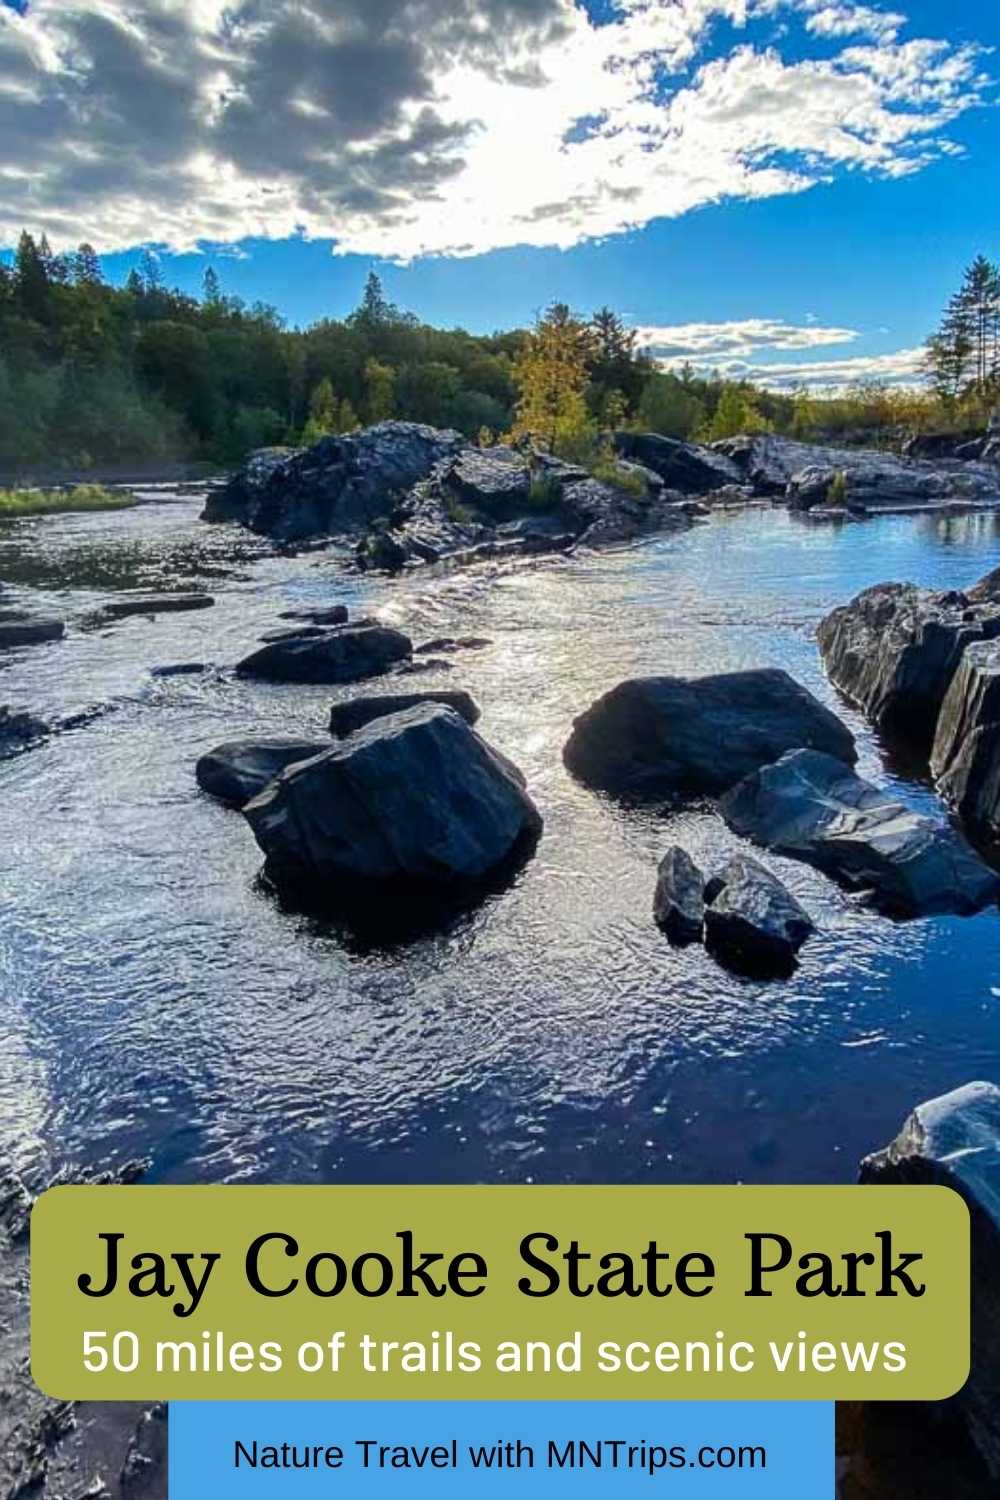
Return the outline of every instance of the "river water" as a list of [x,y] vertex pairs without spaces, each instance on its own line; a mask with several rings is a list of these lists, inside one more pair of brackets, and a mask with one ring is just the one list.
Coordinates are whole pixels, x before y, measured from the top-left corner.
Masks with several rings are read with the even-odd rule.
[[[930,790],[903,775],[825,682],[812,634],[819,616],[869,583],[893,577],[943,587],[967,585],[1000,562],[1000,522],[993,516],[887,518],[835,529],[764,508],[721,513],[688,532],[601,556],[367,581],[342,573],[330,555],[279,556],[243,531],[201,525],[197,498],[168,497],[126,513],[37,519],[0,529],[0,577],[67,617],[67,639],[7,657],[0,671],[0,698],[55,719],[101,704],[110,710],[0,766],[0,1137],[4,1153],[34,1187],[60,1168],[150,1158],[150,1181],[848,1182],[861,1155],[890,1138],[913,1103],[972,1079],[1000,1077],[1000,913],[898,925],[864,911],[809,868],[768,858],[814,916],[819,929],[792,981],[762,984],[730,977],[699,949],[671,950],[649,917],[658,857],[675,840],[711,867],[736,843],[709,809],[628,811],[573,783],[559,754],[575,714],[624,676],[782,665],[844,715],[860,735],[863,773],[892,783],[909,803],[933,806]],[[383,951],[282,908],[256,883],[261,858],[243,818],[203,797],[193,780],[196,757],[220,741],[252,733],[323,732],[331,699],[357,690],[241,683],[227,670],[289,607],[342,601],[407,629],[417,641],[447,633],[490,637],[490,648],[453,656],[454,669],[412,684],[468,687],[484,709],[479,730],[523,768],[547,826],[536,855],[511,885],[443,930]],[[118,588],[207,585],[219,601],[213,610],[89,628],[86,617]],[[151,668],[186,660],[216,664],[203,676],[154,679]]]

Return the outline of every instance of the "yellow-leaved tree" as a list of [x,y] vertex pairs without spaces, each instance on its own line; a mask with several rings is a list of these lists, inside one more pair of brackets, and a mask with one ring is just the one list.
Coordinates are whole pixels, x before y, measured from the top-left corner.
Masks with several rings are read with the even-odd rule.
[[575,460],[582,460],[593,446],[597,430],[587,411],[586,396],[590,364],[594,351],[594,334],[589,325],[575,316],[565,304],[554,303],[540,316],[514,361],[513,376],[518,393],[513,439],[530,442],[542,450]]

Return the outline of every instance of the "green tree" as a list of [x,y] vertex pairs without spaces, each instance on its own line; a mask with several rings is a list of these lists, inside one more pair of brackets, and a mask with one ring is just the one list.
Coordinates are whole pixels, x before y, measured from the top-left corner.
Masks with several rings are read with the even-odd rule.
[[367,361],[364,372],[365,412],[368,424],[376,424],[392,417],[395,407],[395,373],[391,366],[372,358]]
[[202,279],[202,301],[207,307],[216,308],[220,307],[223,299],[219,277],[213,267],[207,266]]
[[540,316],[515,361],[513,374],[518,396],[513,434],[515,439],[530,440],[546,451],[576,456],[594,437],[594,427],[587,410],[586,393],[594,345],[592,327],[573,315],[566,304],[554,303]]
[[102,286],[104,282],[100,261],[93,247],[88,242],[83,242],[79,246],[74,259],[73,278],[77,286],[86,287]]
[[45,258],[31,235],[22,231],[17,248],[15,264],[15,283],[18,301],[25,315],[43,324],[48,322],[51,314],[51,289]]

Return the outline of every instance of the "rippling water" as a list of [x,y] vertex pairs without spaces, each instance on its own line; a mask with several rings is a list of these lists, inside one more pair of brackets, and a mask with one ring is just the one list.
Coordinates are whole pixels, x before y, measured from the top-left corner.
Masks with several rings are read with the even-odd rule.
[[[890,1137],[913,1102],[976,1077],[1000,1077],[1000,914],[899,925],[861,911],[814,871],[773,859],[820,928],[790,983],[760,984],[731,978],[698,949],[671,950],[649,918],[657,857],[674,840],[710,864],[736,842],[710,812],[628,812],[573,783],[559,757],[573,716],[623,676],[652,672],[697,673],[780,664],[844,714],[860,734],[863,772],[892,780],[909,802],[932,804],[928,789],[887,769],[875,741],[825,684],[812,634],[818,617],[861,587],[886,577],[960,587],[1000,563],[1000,527],[994,516],[897,518],[834,530],[765,509],[718,514],[710,523],[630,552],[382,583],[342,577],[329,556],[277,557],[240,531],[200,526],[196,499],[173,499],[119,514],[40,519],[0,528],[0,578],[32,589],[71,621],[66,641],[8,657],[0,671],[0,698],[56,718],[100,704],[113,710],[0,767],[0,1138],[31,1181],[65,1164],[152,1157],[154,1181],[851,1181],[859,1155]],[[375,611],[420,639],[447,633],[489,636],[491,648],[454,657],[454,671],[414,684],[468,686],[484,709],[480,730],[522,766],[547,823],[537,855],[511,886],[445,930],[400,949],[368,952],[314,921],[282,911],[256,884],[260,855],[244,821],[198,793],[193,773],[197,756],[221,740],[254,732],[323,731],[331,698],[350,691],[237,682],[226,670],[287,607],[338,601]],[[214,610],[90,629],[86,616],[115,589],[178,582],[208,585],[219,599]],[[150,668],[184,660],[217,664],[205,677],[153,679]]]

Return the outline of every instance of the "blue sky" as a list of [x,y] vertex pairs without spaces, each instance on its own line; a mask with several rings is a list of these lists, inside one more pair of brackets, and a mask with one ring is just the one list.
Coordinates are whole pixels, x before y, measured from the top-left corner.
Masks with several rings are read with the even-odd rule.
[[232,294],[273,302],[292,324],[348,312],[373,264],[395,300],[432,322],[486,331],[522,323],[555,297],[586,311],[607,302],[624,313],[663,356],[786,382],[838,383],[861,374],[910,379],[920,345],[965,265],[979,250],[1000,257],[1000,114],[993,80],[1000,68],[1000,13],[980,0],[589,0],[415,0],[421,23],[397,0],[275,0],[263,10],[211,0],[38,0],[17,16],[7,3],[0,25],[0,142],[0,240],[10,243],[21,224],[46,231],[56,244],[91,238],[115,280],[126,275],[144,241],[159,245],[167,279],[193,291],[211,262]]

